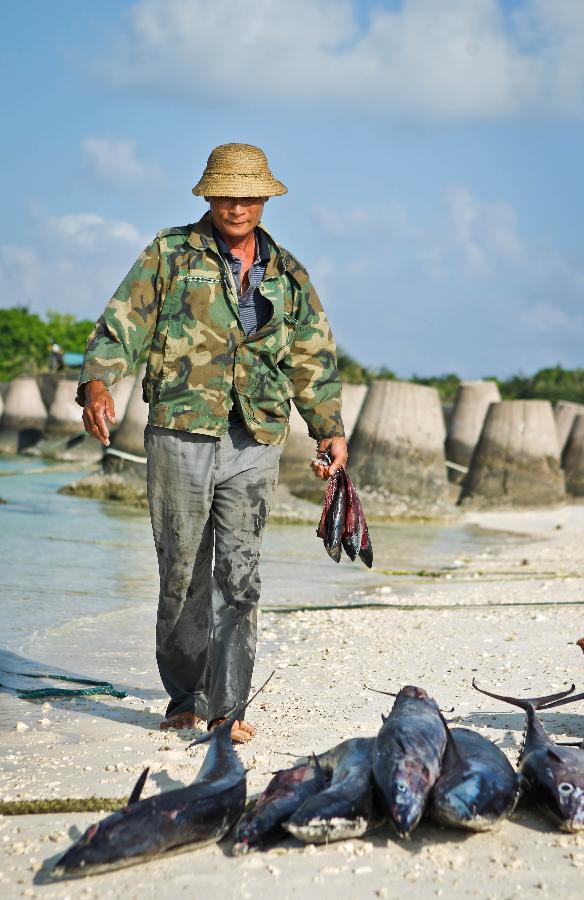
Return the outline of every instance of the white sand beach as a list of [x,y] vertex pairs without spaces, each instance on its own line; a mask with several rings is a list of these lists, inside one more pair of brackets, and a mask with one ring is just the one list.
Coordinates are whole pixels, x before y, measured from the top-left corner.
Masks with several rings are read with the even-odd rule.
[[[570,506],[541,512],[465,513],[465,522],[508,533],[508,540],[493,530],[493,543],[472,556],[452,557],[444,550],[440,577],[413,576],[404,587],[387,583],[360,590],[359,600],[385,603],[383,607],[261,611],[255,687],[274,669],[275,676],[247,714],[259,729],[255,740],[239,752],[248,774],[248,796],[253,797],[266,785],[271,773],[312,751],[319,752],[348,737],[374,735],[392,701],[365,686],[394,691],[407,682],[425,687],[454,720],[493,738],[515,763],[523,729],[523,712],[472,691],[471,678],[495,690],[532,695],[584,684],[584,657],[574,642],[584,635],[584,506]],[[363,839],[321,847],[304,847],[291,839],[269,852],[232,859],[228,840],[219,846],[180,853],[105,875],[55,884],[46,880],[52,864],[76,836],[101,815],[88,813],[0,817],[0,891],[4,897],[66,898],[97,897],[313,898],[467,897],[484,898],[546,897],[581,898],[584,867],[584,835],[562,834],[537,811],[523,804],[496,832],[469,836],[423,823],[408,843],[397,840],[386,826]],[[185,750],[194,733],[162,733],[157,730],[165,705],[153,658],[154,605],[125,604],[95,616],[80,603],[79,614],[45,633],[37,656],[71,670],[97,672],[95,661],[101,660],[101,675],[118,683],[122,658],[128,662],[125,683],[135,687],[124,701],[106,697],[33,703],[2,694],[0,795],[1,799],[126,796],[144,766],[151,766],[145,794],[187,784],[195,775],[205,755],[204,747]],[[541,714],[545,725],[557,740],[584,738],[584,703]],[[73,584],[84,582],[82,558]],[[342,571],[331,564],[331,576],[342,583]]]

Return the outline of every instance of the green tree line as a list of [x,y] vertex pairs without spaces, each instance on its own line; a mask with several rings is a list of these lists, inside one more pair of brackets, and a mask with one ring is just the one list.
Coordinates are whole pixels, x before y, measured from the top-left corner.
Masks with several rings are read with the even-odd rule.
[[84,352],[87,338],[94,326],[94,322],[90,320],[77,320],[75,316],[51,311],[43,318],[24,307],[0,308],[0,380],[9,380],[19,374],[40,372],[48,369],[50,356],[50,346],[54,343],[59,344],[64,351],[80,353]]
[[[516,374],[507,379],[501,379],[494,376],[485,376],[484,380],[493,380],[498,384],[502,399],[545,399],[555,402],[560,400],[584,403],[584,369],[566,369],[559,365],[542,369],[530,376]],[[343,381],[351,383],[365,383],[374,379],[396,379],[395,373],[385,367],[378,369],[363,366],[341,348],[338,352],[338,365]],[[443,402],[453,402],[461,379],[455,372],[438,376],[423,377],[415,375],[409,380],[414,383],[430,386],[437,389]]]
[[[57,343],[67,352],[83,353],[88,336],[94,325],[93,320],[78,320],[72,315],[50,311],[44,319],[24,307],[0,308],[0,380],[9,380],[19,374],[48,370],[51,344]],[[567,370],[559,365],[542,369],[529,377],[519,373],[506,380],[487,376],[497,382],[503,399],[532,399],[565,400],[584,403],[584,369]],[[343,349],[338,349],[338,365],[342,380],[351,383],[366,383],[374,379],[396,379],[396,374],[386,367],[376,368],[364,366]],[[415,383],[436,387],[444,402],[453,401],[461,379],[454,372],[440,376],[422,377],[415,375],[409,380]]]

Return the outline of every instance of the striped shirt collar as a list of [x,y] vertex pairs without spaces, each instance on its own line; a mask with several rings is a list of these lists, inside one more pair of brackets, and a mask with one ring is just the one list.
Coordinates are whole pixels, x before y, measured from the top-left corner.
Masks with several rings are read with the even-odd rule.
[[[255,253],[253,266],[260,262],[266,264],[270,258],[270,251],[269,244],[266,233],[260,228],[256,227],[254,231],[255,239]],[[229,248],[223,237],[216,227],[212,224],[212,234],[221,256],[233,258],[234,255]]]

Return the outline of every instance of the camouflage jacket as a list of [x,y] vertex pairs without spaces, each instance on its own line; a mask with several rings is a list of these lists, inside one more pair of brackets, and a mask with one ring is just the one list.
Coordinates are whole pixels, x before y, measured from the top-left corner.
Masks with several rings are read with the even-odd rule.
[[309,434],[316,439],[344,434],[341,413],[341,386],[336,364],[336,349],[330,326],[306,270],[290,253],[274,243],[269,234],[270,257],[260,289],[274,309],[269,322],[247,338],[240,321],[236,289],[229,267],[220,255],[212,235],[211,221],[208,212],[197,224],[162,230],[144,250],[106,307],[89,338],[79,382],[78,403],[84,403],[84,383],[97,378],[109,387],[136,368],[143,351],[150,349],[143,386],[145,399],[149,402],[149,422],[155,426],[219,436],[225,433],[234,392],[247,428],[261,444],[283,444],[287,438],[291,399],[308,425]]

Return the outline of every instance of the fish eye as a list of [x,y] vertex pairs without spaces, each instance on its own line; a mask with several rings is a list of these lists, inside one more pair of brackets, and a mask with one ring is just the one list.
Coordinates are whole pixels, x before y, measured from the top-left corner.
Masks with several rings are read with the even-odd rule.
[[569,795],[574,791],[574,787],[572,784],[565,782],[558,784],[558,789],[559,793],[565,796]]
[[396,789],[397,791],[402,793],[406,791],[407,787],[405,783],[403,782],[397,782],[396,785]]

